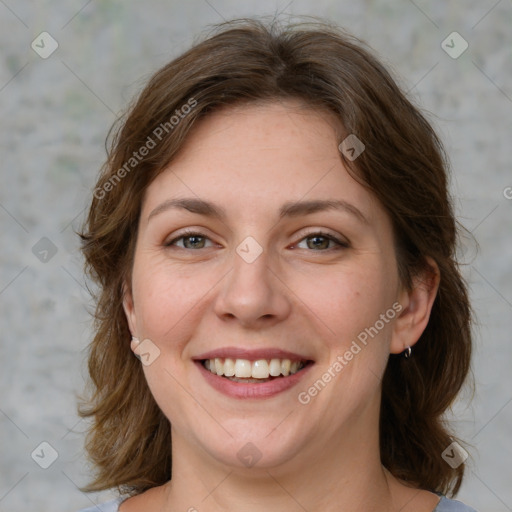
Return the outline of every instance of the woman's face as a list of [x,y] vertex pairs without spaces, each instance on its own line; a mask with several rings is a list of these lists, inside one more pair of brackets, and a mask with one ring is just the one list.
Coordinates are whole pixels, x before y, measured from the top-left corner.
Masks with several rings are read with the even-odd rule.
[[191,134],[178,158],[149,185],[142,208],[131,283],[123,301],[132,333],[139,338],[144,371],[153,396],[172,425],[173,449],[185,448],[192,456],[240,467],[256,464],[267,469],[317,457],[334,447],[366,435],[376,438],[382,376],[389,354],[405,349],[397,328],[406,297],[399,283],[390,219],[379,202],[347,173],[340,156],[334,120],[327,114],[307,108],[295,101],[224,109],[204,119]]

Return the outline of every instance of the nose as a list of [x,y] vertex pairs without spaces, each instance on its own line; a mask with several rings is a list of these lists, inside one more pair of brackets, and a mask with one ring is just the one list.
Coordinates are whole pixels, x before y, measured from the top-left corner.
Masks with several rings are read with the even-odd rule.
[[255,329],[267,327],[282,321],[289,315],[291,310],[290,291],[284,283],[278,270],[271,268],[271,262],[266,251],[263,251],[255,261],[248,262],[237,253],[234,254],[233,268],[221,282],[221,287],[216,297],[214,309],[218,317],[225,321],[238,322],[242,327]]

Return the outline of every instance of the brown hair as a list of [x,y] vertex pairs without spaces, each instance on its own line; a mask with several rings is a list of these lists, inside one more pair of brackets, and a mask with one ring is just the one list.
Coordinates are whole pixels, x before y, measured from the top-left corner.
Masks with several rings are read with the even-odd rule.
[[456,225],[447,186],[448,164],[441,144],[428,121],[400,90],[391,76],[362,42],[325,23],[303,23],[284,27],[252,19],[221,23],[215,32],[158,71],[120,122],[111,143],[81,235],[88,273],[99,286],[95,322],[95,337],[91,344],[88,364],[93,395],[78,408],[82,417],[91,417],[93,421],[85,446],[97,469],[96,478],[84,491],[115,488],[135,495],[171,479],[170,424],[152,397],[140,364],[129,349],[130,334],[122,305],[123,283],[129,283],[142,199],[148,184],[172,161],[196,122],[212,111],[234,103],[299,99],[309,106],[333,113],[348,134],[355,133],[367,148],[353,163],[339,152],[353,176],[370,189],[389,213],[394,227],[399,272],[403,285],[410,288],[412,276],[428,267],[426,257],[434,259],[442,277],[429,322],[410,359],[391,355],[384,375],[380,427],[381,462],[393,475],[419,488],[454,495],[460,487],[465,465],[452,469],[440,455],[452,441],[442,415],[453,402],[469,372],[471,351],[471,312],[466,288],[455,259]]

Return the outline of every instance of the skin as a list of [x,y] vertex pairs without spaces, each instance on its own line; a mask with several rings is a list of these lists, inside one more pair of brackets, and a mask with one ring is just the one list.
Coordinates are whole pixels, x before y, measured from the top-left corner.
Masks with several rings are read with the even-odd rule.
[[[125,286],[124,308],[132,334],[141,340],[148,339],[160,349],[160,356],[144,370],[151,392],[172,426],[173,481],[123,502],[121,512],[144,510],[254,511],[269,510],[291,511],[316,510],[431,512],[439,501],[436,495],[410,487],[395,479],[380,463],[378,432],[381,380],[390,353],[399,353],[416,342],[426,327],[440,278],[436,265],[434,277],[418,276],[411,290],[404,290],[399,280],[390,218],[376,198],[349,175],[340,158],[338,143],[344,138],[332,116],[293,101],[226,108],[207,117],[192,132],[179,156],[148,186],[142,207],[131,282]],[[252,348],[278,348],[309,356],[316,363],[294,388],[267,399],[237,399],[224,396],[205,382],[191,358],[209,350],[229,346]],[[358,334],[374,324],[396,302],[403,309],[305,406],[297,397],[325,374],[339,355],[344,354]],[[278,220],[278,209],[287,201],[340,198],[355,207],[365,216],[366,223],[348,211],[329,210]],[[205,199],[226,209],[226,219],[219,220],[185,210],[171,209],[147,217],[166,200],[185,197]],[[235,250],[248,235],[255,239],[264,252],[249,264]],[[236,454],[249,441],[261,452],[261,459],[251,468],[245,467]],[[349,244],[348,248],[311,235],[323,231]],[[182,239],[184,227],[201,232],[206,239]]]

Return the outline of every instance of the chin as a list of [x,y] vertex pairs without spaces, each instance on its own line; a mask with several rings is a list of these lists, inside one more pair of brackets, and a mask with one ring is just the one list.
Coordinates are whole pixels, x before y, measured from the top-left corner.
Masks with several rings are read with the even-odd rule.
[[222,424],[233,437],[224,436],[221,443],[218,438],[203,439],[201,443],[206,452],[217,461],[227,466],[242,469],[263,469],[268,470],[285,465],[293,460],[301,451],[307,440],[303,430],[293,429],[293,425],[281,426],[274,415],[271,419],[260,418],[254,421],[237,418]]

